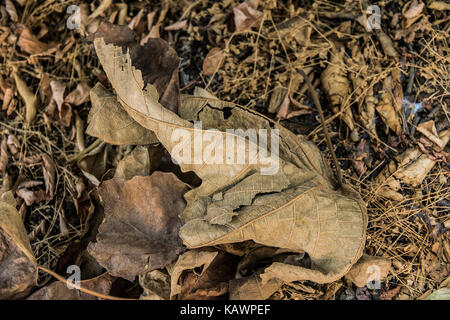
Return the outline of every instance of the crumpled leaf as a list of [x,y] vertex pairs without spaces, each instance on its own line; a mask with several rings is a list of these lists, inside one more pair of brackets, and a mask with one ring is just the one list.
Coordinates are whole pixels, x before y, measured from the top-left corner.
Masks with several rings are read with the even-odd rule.
[[[225,295],[228,291],[228,281],[234,277],[234,269],[237,262],[237,257],[218,251],[191,250],[179,256],[177,261],[172,268],[171,275],[171,291],[170,296],[172,299],[176,298],[180,300],[198,300],[213,299]],[[193,272],[194,269],[202,268],[200,271]]]
[[398,111],[397,106],[397,99],[395,95],[394,88],[394,82],[393,77],[390,76],[384,79],[383,87],[383,91],[376,107],[377,112],[379,113],[388,128],[389,128],[396,133],[399,134],[402,132],[402,128],[401,121]]
[[53,44],[49,44],[42,42],[37,39],[35,35],[33,35],[29,29],[23,26],[20,26],[21,30],[17,44],[23,52],[27,53],[31,55],[39,54],[50,50],[51,49],[57,49]]
[[99,228],[96,242],[89,243],[88,251],[110,274],[124,278],[131,281],[139,274],[164,267],[175,259],[182,250],[182,245],[178,232],[181,222],[178,217],[186,205],[182,197],[186,189],[186,185],[180,181],[171,173],[154,172],[150,177],[135,177],[128,181],[119,178],[115,178],[104,182],[99,188],[99,196],[105,208],[105,219]]
[[18,75],[17,73],[14,73],[15,80],[17,89],[25,104],[25,116],[26,126],[30,126],[36,115],[37,111],[37,100],[36,96],[26,84]]
[[16,204],[12,192],[5,192],[0,199],[0,299],[17,299],[25,297],[37,283],[37,263],[32,251],[21,217],[15,207]]
[[416,0],[412,0],[406,5],[404,7],[402,11],[403,15],[406,19],[412,19],[417,17],[422,11],[424,7],[424,3],[420,1],[419,2]]
[[428,8],[432,10],[444,11],[445,10],[450,10],[450,4],[444,1],[432,1],[429,5],[428,3]]
[[[348,97],[351,91],[351,85],[349,79],[347,78],[347,74],[343,59],[345,52],[344,48],[334,50],[330,57],[330,61],[326,69],[321,73],[321,82],[324,89],[328,96],[330,101],[333,106],[342,106]],[[352,112],[350,108],[346,108],[341,117],[352,132],[355,128],[355,124]],[[333,111],[337,113],[337,110]]]
[[[117,46],[121,46],[123,50],[129,50],[129,54],[134,67],[140,70],[144,84],[151,84],[155,87],[159,97],[159,102],[166,108],[177,113],[179,101],[179,84],[178,71],[179,59],[174,49],[169,46],[164,40],[157,38],[150,38],[145,44],[141,46],[134,40],[136,33],[125,26],[119,26],[104,21],[99,27],[96,33],[92,35],[92,39],[104,38],[105,43],[110,43]],[[159,59],[151,59],[152,56],[157,56]]]
[[89,101],[90,89],[89,85],[85,82],[82,82],[78,84],[76,88],[67,95],[64,101],[69,104],[76,106],[78,106],[88,101]]
[[43,172],[45,184],[45,188],[46,196],[47,194],[49,200],[53,198],[55,192],[56,174],[56,168],[53,159],[49,156],[50,155],[44,154],[40,157],[42,157],[42,162]]
[[99,186],[104,175],[106,171],[107,161],[109,151],[111,147],[102,142],[98,147],[95,148],[90,152],[82,159],[76,163],[86,178],[95,186]]
[[18,196],[24,200],[26,205],[30,206],[35,203],[38,203],[47,199],[47,195],[46,195],[45,191],[40,189],[35,191],[28,188],[30,188],[42,185],[42,181],[25,181],[27,182],[20,183],[17,188],[16,192],[17,196]]
[[352,267],[345,277],[349,280],[353,282],[357,287],[364,287],[368,283],[374,280],[378,280],[381,281],[386,278],[391,268],[391,261],[386,258],[374,256],[371,256],[364,254],[360,260],[356,263]]
[[252,1],[246,0],[234,8],[233,7],[234,20],[237,33],[248,29],[252,27],[260,24],[262,20],[263,14],[262,12],[257,10],[258,5],[258,1]]
[[[311,269],[278,261],[264,271],[269,274],[272,266],[283,281],[309,280],[321,283],[331,282],[343,276],[361,256],[364,245],[367,220],[365,206],[359,195],[346,186],[339,190],[334,190],[330,169],[314,145],[255,112],[232,104],[213,99],[182,96],[178,115],[164,108],[158,101],[158,92],[152,85],[144,83],[141,72],[133,66],[131,57],[119,47],[105,43],[104,39],[95,39],[96,51],[104,70],[117,94],[119,101],[128,114],[141,125],[154,132],[159,140],[179,164],[183,171],[194,171],[203,181],[200,187],[186,193],[187,206],[181,217],[186,223],[180,230],[180,236],[187,247],[194,248],[252,240],[263,245],[288,249],[292,252],[308,252],[312,262]],[[254,141],[237,134],[228,133],[226,129],[247,129],[251,128],[266,129],[268,133],[276,134],[271,130],[277,128],[280,139],[279,152],[269,159],[279,162],[275,172],[280,178],[273,183],[273,190],[283,190],[278,192],[255,194],[250,206],[243,204],[236,209],[230,222],[223,224],[212,224],[206,219],[207,209],[225,197],[230,188],[248,178],[257,182],[256,187],[260,188],[263,180],[261,172],[268,164],[252,163],[264,151],[256,146],[257,154],[244,160],[244,164],[214,163],[187,163],[176,149],[179,141],[172,139],[173,131],[181,128],[188,137],[198,130],[191,121],[202,121],[203,128],[214,128],[215,137],[224,139],[230,135],[236,142],[232,154],[249,147]],[[232,114],[225,118],[224,109]]]
[[[419,186],[436,163],[436,160],[431,159],[427,154],[423,153],[419,147],[418,147],[408,149],[393,160],[383,169],[375,179],[375,183],[379,184],[378,194],[391,199],[399,201],[403,199],[403,196],[397,192],[401,187],[400,182],[412,185],[414,187]],[[450,130],[444,130],[439,135],[439,140],[443,148],[445,147],[450,139]]]
[[[76,289],[69,289],[66,283],[56,281],[40,289],[29,296],[26,300],[101,300],[101,298],[94,296]],[[113,283],[116,278],[106,273],[94,278],[80,281],[80,286],[100,294],[109,295]]]
[[158,270],[152,270],[152,271],[139,275],[139,285],[143,288],[144,292],[140,297],[141,300],[170,300],[170,278],[169,274],[162,272]]
[[119,178],[127,180],[131,179],[135,176],[145,176],[149,175],[150,171],[150,158],[149,153],[147,147],[141,146],[137,146],[131,153],[124,156],[122,160],[118,164],[114,176],[115,178]]

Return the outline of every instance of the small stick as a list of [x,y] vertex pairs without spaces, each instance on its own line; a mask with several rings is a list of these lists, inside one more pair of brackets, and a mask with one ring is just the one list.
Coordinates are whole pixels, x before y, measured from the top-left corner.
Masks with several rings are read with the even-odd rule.
[[335,166],[336,170],[337,184],[337,189],[341,188],[343,183],[342,180],[342,176],[340,167],[336,156],[334,150],[325,122],[325,118],[320,103],[318,96],[314,89],[308,76],[301,69],[296,71],[304,78],[304,80],[308,87],[310,94],[317,109],[319,113],[321,119],[323,130],[326,140],[326,142],[332,156],[333,162]]

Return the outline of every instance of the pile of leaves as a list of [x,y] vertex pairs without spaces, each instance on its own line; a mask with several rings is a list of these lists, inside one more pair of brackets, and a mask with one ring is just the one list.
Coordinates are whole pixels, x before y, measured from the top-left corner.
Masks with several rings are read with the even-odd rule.
[[[206,0],[189,3],[166,1],[159,3],[105,1],[80,4],[80,27],[74,31],[66,28],[65,8],[74,1],[8,2],[1,9],[13,26],[1,28],[2,80],[0,84],[2,103],[0,170],[2,182],[0,209],[0,264],[11,266],[0,270],[0,298],[59,299],[132,298],[151,299],[399,299],[426,298],[434,289],[450,287],[450,249],[448,209],[448,142],[450,138],[448,110],[448,5],[439,1],[378,2],[381,12],[380,28],[371,28],[367,22],[371,17],[357,0],[342,4],[329,1],[307,2],[302,7],[287,1],[226,1],[215,3]],[[264,166],[248,156],[245,163],[209,162],[222,155],[212,154],[210,145],[195,146],[196,134],[209,135],[211,141],[234,141],[231,154],[236,157],[256,143],[247,137],[231,133],[227,129],[264,129],[268,136],[279,133],[278,170],[272,175],[263,174]],[[319,95],[341,168],[330,168],[330,153],[325,151],[325,135],[305,79],[297,70],[302,70]],[[185,162],[173,137],[181,129],[194,154],[203,155],[202,162]],[[73,265],[80,266],[82,280],[76,290],[68,289],[63,278]],[[332,170],[343,170],[345,185],[337,186]],[[374,289],[370,271],[375,269],[379,286]],[[257,144],[255,158],[261,158],[265,151]]]

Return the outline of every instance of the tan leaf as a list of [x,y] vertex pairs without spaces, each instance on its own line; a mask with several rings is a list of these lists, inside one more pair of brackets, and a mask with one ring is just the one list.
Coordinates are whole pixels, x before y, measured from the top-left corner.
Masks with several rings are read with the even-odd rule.
[[218,71],[222,65],[224,61],[225,53],[222,48],[214,47],[213,46],[204,59],[202,69],[203,75],[207,76],[212,75]]
[[30,126],[36,115],[37,111],[37,100],[36,96],[26,84],[18,75],[17,73],[14,73],[15,80],[17,89],[25,104],[25,116],[26,126]]
[[16,9],[12,1],[13,0],[5,0],[5,4],[6,10],[10,17],[13,22],[17,22],[18,21],[18,17]]
[[[312,269],[278,262],[266,269],[266,280],[274,278],[269,274],[272,266],[283,281],[309,280],[321,283],[331,282],[343,276],[361,256],[364,245],[367,220],[365,206],[359,195],[346,186],[336,192],[332,189],[334,182],[331,178],[330,169],[314,145],[255,112],[235,105],[214,99],[182,96],[178,115],[166,109],[159,103],[158,91],[154,86],[144,83],[141,71],[135,68],[129,54],[123,52],[122,48],[105,43],[103,39],[95,39],[96,51],[104,70],[117,94],[119,101],[130,116],[144,127],[155,132],[158,139],[178,163],[183,171],[194,171],[203,181],[200,187],[185,194],[188,205],[181,216],[186,223],[180,230],[180,236],[189,248],[193,248],[252,240],[263,245],[288,249],[292,252],[307,252],[312,260]],[[206,153],[203,146],[199,153],[206,154],[205,158],[198,162],[186,161],[176,148],[180,146],[180,139],[174,139],[172,135],[180,129],[182,144],[195,153],[194,133],[206,132],[223,141],[228,138],[235,141],[234,147],[227,151],[223,145],[214,150],[215,154],[233,157],[254,146],[257,151],[244,159],[244,163],[210,161],[214,155]],[[221,201],[221,196],[248,178],[258,183],[252,187],[263,192],[255,194],[244,183],[241,188],[250,195],[242,198],[243,203],[232,213],[231,221],[224,224],[211,224],[206,218],[208,205],[216,201]],[[257,185],[263,182],[263,171],[269,164],[255,161],[272,150],[267,150],[247,136],[227,131],[227,129],[257,129],[265,129],[268,134],[279,135],[279,153],[274,152],[271,164],[276,165],[272,174],[278,174],[280,182],[272,184],[273,192],[266,193],[267,186]],[[214,131],[196,128],[191,121],[201,121],[204,129],[214,128]],[[214,222],[225,222],[230,220],[230,214],[224,220]],[[251,197],[251,205],[246,205]],[[230,114],[225,117],[225,110]]]
[[[69,289],[66,283],[57,281],[49,284],[35,292],[26,299],[29,300],[102,300],[99,298],[76,289]],[[80,285],[82,288],[90,290],[100,294],[109,295],[115,278],[107,273],[106,273],[94,278],[80,281]]]
[[357,287],[364,287],[368,283],[374,280],[382,281],[387,276],[390,271],[391,267],[391,260],[382,257],[370,256],[364,254],[360,260],[354,265],[346,275],[346,278],[353,282]]
[[37,265],[28,238],[27,234],[20,215],[15,208],[15,202],[12,192],[5,192],[0,199],[0,299],[17,299],[25,297],[37,283]]
[[428,6],[429,9],[434,10],[442,11],[446,10],[450,10],[450,3],[448,3],[444,1],[432,1]]
[[7,165],[8,167],[9,158],[7,144],[7,138],[4,136],[1,143],[0,148],[0,175],[4,175],[6,173]]
[[122,107],[114,94],[105,89],[99,82],[90,92],[90,96],[92,105],[88,118],[88,125],[86,133],[108,143],[115,145],[134,145],[149,144],[158,142],[153,132],[143,127],[129,116],[127,112]]
[[186,206],[182,196],[186,190],[186,185],[180,181],[171,173],[154,172],[150,177],[135,177],[128,181],[116,178],[104,182],[99,188],[99,195],[105,208],[105,219],[99,228],[99,232],[97,236],[97,242],[88,244],[88,252],[113,275],[122,277],[131,281],[139,274],[156,269],[164,267],[175,259],[182,249],[182,243],[178,236],[178,230],[181,224],[178,216]]
[[186,29],[187,24],[187,20],[180,20],[182,21],[175,22],[175,23],[165,27],[164,30],[169,31],[173,31]]
[[53,198],[55,190],[56,176],[56,168],[52,158],[46,154],[42,154],[42,163],[44,179],[45,183],[46,193],[49,197],[49,200]]
[[403,16],[407,19],[412,19],[418,16],[422,11],[424,7],[424,3],[420,1],[419,2],[416,0],[412,0],[406,5],[404,7],[402,11],[403,11]]
[[135,176],[146,176],[150,174],[150,160],[149,153],[147,147],[141,146],[137,146],[131,153],[124,156],[122,160],[118,164],[114,176],[115,178],[119,178],[127,180],[131,179]]

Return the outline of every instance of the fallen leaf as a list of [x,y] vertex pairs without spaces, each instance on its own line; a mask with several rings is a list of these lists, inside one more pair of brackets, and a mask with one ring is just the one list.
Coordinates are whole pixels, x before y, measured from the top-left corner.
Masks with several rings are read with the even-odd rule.
[[78,106],[85,103],[90,100],[89,99],[90,93],[90,88],[89,86],[86,82],[82,82],[77,85],[76,89],[69,93],[66,97],[64,101],[69,104],[76,106]]
[[17,73],[14,73],[14,77],[18,91],[23,100],[25,104],[25,121],[27,126],[30,126],[36,115],[37,111],[37,100],[36,96],[26,84],[18,75]]
[[39,54],[45,52],[49,50],[53,47],[53,45],[44,43],[40,41],[31,33],[29,29],[23,26],[22,25],[22,30],[21,30],[17,44],[23,52],[27,53],[31,55]]
[[8,167],[9,158],[7,144],[7,138],[5,137],[3,137],[0,147],[0,175],[4,175],[6,173],[7,165]]
[[381,293],[380,295],[380,299],[383,300],[391,300],[396,296],[397,296],[399,292],[402,287],[401,286],[397,286],[394,288]]
[[137,146],[131,153],[124,156],[122,160],[118,164],[114,176],[115,178],[119,178],[127,180],[131,179],[135,176],[148,176],[150,173],[150,160],[149,153],[147,147],[143,146]]
[[[30,295],[26,300],[102,300],[99,297],[86,293],[74,288],[68,288],[68,284],[57,281],[49,284]],[[80,287],[105,295],[109,295],[115,278],[107,273],[106,273],[94,278],[80,281]]]
[[[323,283],[331,282],[343,276],[360,257],[364,246],[367,218],[364,204],[359,195],[348,187],[336,191],[332,190],[333,182],[330,176],[330,169],[315,146],[266,118],[230,103],[212,99],[182,96],[178,115],[165,108],[159,103],[158,92],[154,86],[144,83],[141,72],[132,65],[130,55],[117,46],[105,43],[103,39],[95,39],[96,51],[104,70],[117,94],[119,102],[131,117],[143,126],[154,132],[159,140],[179,164],[183,171],[194,171],[203,181],[200,187],[186,193],[187,206],[181,217],[186,223],[180,230],[180,236],[188,249],[250,240],[268,246],[285,248],[293,252],[307,252],[312,260],[312,269],[277,262],[265,269],[266,282],[273,278],[272,271],[285,282],[307,280]],[[256,182],[253,187],[263,188],[264,175],[258,171],[265,168],[261,163],[251,163],[262,150],[257,148],[256,156],[248,157],[243,164],[213,163],[201,162],[197,164],[184,161],[176,149],[178,142],[171,138],[175,129],[180,129],[190,137],[196,131],[191,121],[201,120],[204,128],[215,128],[214,135],[224,138],[230,135],[225,129],[265,128],[269,134],[273,128],[279,129],[280,142],[277,158],[279,165],[274,173],[280,177],[273,185],[273,190],[283,189],[279,192],[257,194],[251,193],[242,199],[246,201],[253,195],[252,204],[237,207],[230,222],[225,225],[209,223],[206,217],[208,206],[221,199],[221,192],[224,200],[229,187],[237,185],[248,178]],[[232,153],[236,154],[238,150],[244,150],[253,142],[249,139],[236,134],[231,134],[236,143]],[[232,114],[225,119],[223,109],[228,110]]]
[[16,9],[12,1],[13,0],[5,0],[5,6],[6,10],[10,17],[13,22],[17,22],[18,21],[18,17]]
[[162,272],[158,270],[152,270],[152,271],[139,275],[139,283],[144,291],[140,298],[142,300],[170,300],[170,276],[166,273]]
[[450,288],[442,288],[433,292],[424,299],[426,300],[450,300]]
[[441,11],[450,10],[450,3],[448,3],[444,1],[432,1],[428,6],[428,8],[432,10],[436,10]]
[[108,156],[110,150],[110,146],[108,146],[104,143],[102,143],[97,147],[95,148],[81,159],[77,164],[80,169],[86,178],[95,186],[99,186],[106,171],[107,162]]
[[257,10],[257,6],[251,1],[246,0],[234,8],[233,7],[234,20],[237,32],[240,32],[249,29],[254,26],[258,25],[262,22],[263,14],[262,12]]
[[97,241],[89,244],[88,251],[110,274],[133,281],[136,276],[145,272],[164,267],[175,259],[182,250],[182,243],[178,236],[178,231],[181,223],[178,217],[186,205],[182,197],[186,189],[186,185],[180,181],[171,173],[154,172],[150,177],[135,177],[128,181],[116,178],[104,182],[99,188],[99,196],[105,208],[105,219],[100,226]]
[[412,0],[405,5],[402,11],[404,11],[403,14],[403,16],[407,19],[412,19],[417,17],[422,11],[424,7],[424,3],[420,1],[419,2],[416,0]]
[[129,116],[127,112],[122,107],[113,94],[98,83],[90,92],[90,97],[92,105],[88,118],[88,125],[86,133],[108,143],[115,145],[134,145],[149,144],[158,142],[153,132],[143,127]]
[[8,135],[7,141],[7,145],[11,154],[14,155],[18,153],[21,148],[21,146],[19,140],[13,135]]
[[55,192],[56,174],[56,168],[54,163],[51,157],[46,154],[42,154],[42,162],[43,172],[45,184],[45,191],[48,196],[48,200],[51,200],[53,197]]
[[222,65],[224,61],[225,53],[222,48],[214,47],[213,46],[204,59],[202,69],[203,75],[207,76],[212,75],[218,71]]
[[391,260],[381,257],[371,256],[367,255],[363,255],[361,259],[352,267],[345,277],[349,280],[353,282],[357,287],[363,287],[367,284],[374,280],[381,281],[386,278],[391,269]]
[[169,31],[173,31],[182,30],[186,29],[187,25],[187,20],[180,20],[182,21],[175,22],[175,23],[165,27],[164,30]]
[[0,196],[0,299],[19,299],[24,297],[29,294],[33,287],[37,285],[37,264],[32,251],[25,228],[20,215],[15,208],[16,204],[12,192],[7,192]]

